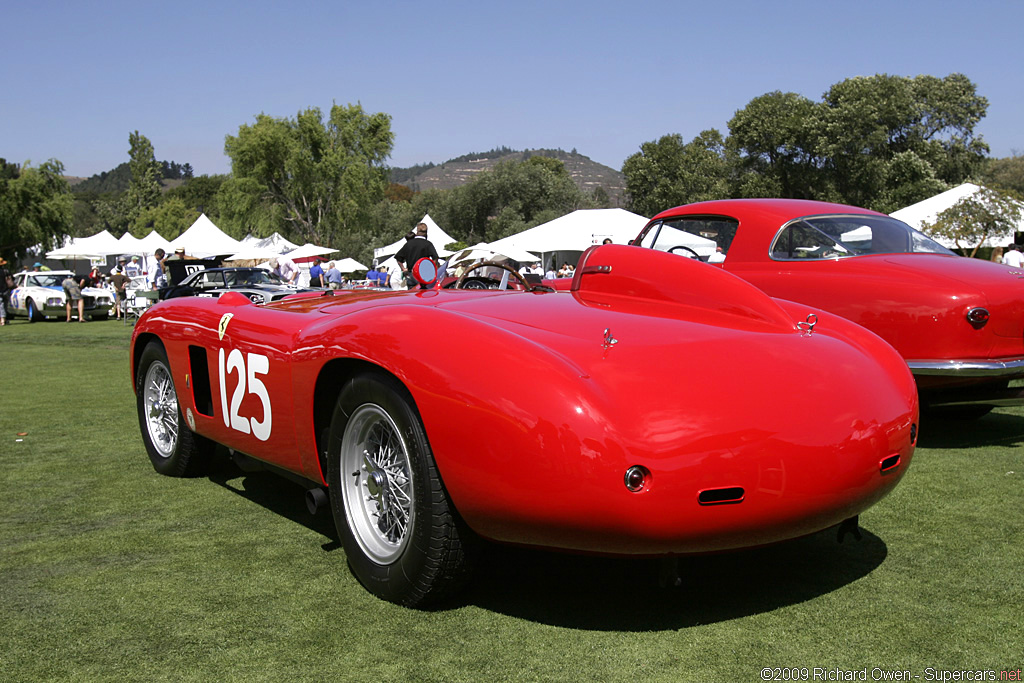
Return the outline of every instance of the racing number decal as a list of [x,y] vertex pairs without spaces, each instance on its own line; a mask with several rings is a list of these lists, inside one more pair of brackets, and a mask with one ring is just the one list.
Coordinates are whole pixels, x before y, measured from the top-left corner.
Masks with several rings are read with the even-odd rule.
[[[221,406],[225,426],[247,434],[251,434],[263,442],[271,436],[272,424],[271,401],[265,384],[256,375],[266,375],[269,371],[269,360],[265,355],[249,353],[244,356],[240,350],[232,349],[225,359],[225,349],[221,348],[218,353]],[[255,395],[261,400],[263,411],[263,420],[259,421],[254,417],[247,418],[238,414],[248,386],[248,392]],[[227,392],[227,377],[231,374],[238,374],[238,381],[232,395],[229,412]]]

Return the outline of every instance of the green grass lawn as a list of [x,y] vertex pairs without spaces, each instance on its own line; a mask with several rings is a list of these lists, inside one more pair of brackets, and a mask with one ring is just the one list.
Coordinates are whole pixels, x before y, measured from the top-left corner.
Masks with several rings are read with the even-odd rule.
[[245,474],[222,462],[208,478],[171,480],[152,471],[139,434],[128,367],[129,328],[116,321],[77,324],[16,322],[0,332],[0,680],[362,680],[640,680],[757,681],[763,667],[819,667],[831,670],[907,670],[929,681],[927,670],[1018,670],[1024,663],[1024,494],[1024,409],[1002,409],[974,423],[925,425],[912,467],[896,491],[861,517],[864,539],[836,544],[833,531],[764,549],[687,560],[682,589],[657,588],[658,563],[573,556],[491,547],[476,581],[458,603],[426,613],[398,607],[372,597],[351,577],[327,511],[313,518],[305,509],[300,487],[264,473]]

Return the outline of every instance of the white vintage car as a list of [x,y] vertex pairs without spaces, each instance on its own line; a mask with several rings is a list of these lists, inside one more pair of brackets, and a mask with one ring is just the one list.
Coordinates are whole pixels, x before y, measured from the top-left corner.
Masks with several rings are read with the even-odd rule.
[[[14,276],[15,286],[11,293],[7,307],[8,316],[26,316],[30,322],[40,321],[50,317],[58,317],[63,318],[66,314],[65,302],[66,296],[62,286],[63,280],[69,275],[73,275],[72,271],[66,270],[20,272]],[[86,316],[93,320],[106,320],[114,303],[114,292],[103,288],[87,287],[82,290]],[[73,315],[77,315],[77,310],[73,310]]]

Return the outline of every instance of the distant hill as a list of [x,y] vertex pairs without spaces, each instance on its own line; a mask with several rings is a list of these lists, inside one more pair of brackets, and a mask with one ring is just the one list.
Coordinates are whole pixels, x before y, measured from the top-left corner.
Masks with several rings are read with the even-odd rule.
[[618,206],[625,189],[625,181],[621,172],[598,163],[575,151],[567,152],[562,150],[540,149],[518,151],[504,147],[484,153],[465,155],[445,162],[439,165],[429,164],[414,166],[410,168],[391,168],[391,182],[404,185],[415,191],[424,191],[430,189],[449,189],[466,184],[482,171],[491,169],[501,161],[523,161],[533,156],[544,156],[556,158],[563,162],[568,172],[581,190],[589,193],[602,186],[610,198],[613,206]]
[[[131,174],[128,161],[111,170],[85,178],[65,176],[74,193],[119,193],[127,190],[131,180]],[[159,181],[163,190],[178,186],[187,178],[192,176],[192,167],[188,163],[182,164],[172,161],[161,161],[161,177]]]

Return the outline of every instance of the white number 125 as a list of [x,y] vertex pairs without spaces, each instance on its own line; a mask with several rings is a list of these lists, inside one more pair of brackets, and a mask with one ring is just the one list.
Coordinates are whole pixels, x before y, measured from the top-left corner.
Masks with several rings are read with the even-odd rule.
[[[234,349],[229,353],[225,365],[225,351],[222,347],[219,351],[219,371],[222,414],[225,426],[247,434],[251,433],[261,441],[265,441],[270,437],[272,426],[272,415],[270,398],[265,385],[256,375],[266,375],[269,371],[269,359],[261,354],[247,353],[247,361],[240,350]],[[255,417],[246,418],[238,414],[246,391],[247,382],[250,393],[259,397],[263,408],[263,420],[259,423]],[[232,396],[229,414],[227,394],[227,375],[237,371],[239,379]]]

